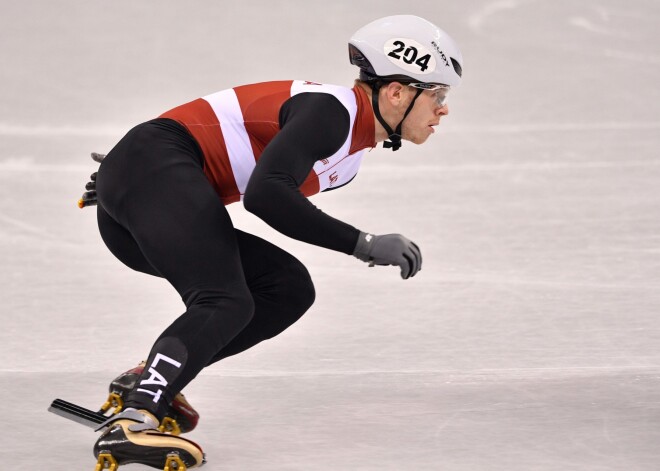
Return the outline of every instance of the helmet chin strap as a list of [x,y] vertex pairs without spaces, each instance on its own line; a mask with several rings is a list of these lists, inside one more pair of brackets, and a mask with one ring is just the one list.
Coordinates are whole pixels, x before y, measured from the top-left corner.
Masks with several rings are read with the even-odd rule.
[[394,151],[397,151],[402,145],[402,123],[411,111],[417,99],[423,91],[422,89],[416,89],[416,94],[407,109],[402,119],[394,131],[387,123],[382,116],[379,109],[379,92],[383,82],[377,81],[373,84],[372,95],[372,105],[375,116],[388,134],[388,138],[391,141],[384,141],[383,146],[385,148],[390,148]]

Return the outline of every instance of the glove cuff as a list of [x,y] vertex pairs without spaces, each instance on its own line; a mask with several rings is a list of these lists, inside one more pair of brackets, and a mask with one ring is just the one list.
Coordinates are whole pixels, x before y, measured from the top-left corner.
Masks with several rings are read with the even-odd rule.
[[363,232],[360,232],[353,254],[357,258],[365,262],[369,261],[369,255],[375,240],[375,235]]

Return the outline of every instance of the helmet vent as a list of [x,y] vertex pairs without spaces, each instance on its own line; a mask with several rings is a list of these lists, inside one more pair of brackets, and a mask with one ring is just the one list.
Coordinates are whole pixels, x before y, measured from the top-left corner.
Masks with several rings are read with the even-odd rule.
[[353,45],[349,43],[349,57],[351,64],[358,66],[362,70],[375,75],[375,70],[374,72],[373,67],[369,61],[359,49]]
[[453,67],[455,71],[459,77],[462,77],[462,68],[459,62],[455,60],[456,59],[450,57]]

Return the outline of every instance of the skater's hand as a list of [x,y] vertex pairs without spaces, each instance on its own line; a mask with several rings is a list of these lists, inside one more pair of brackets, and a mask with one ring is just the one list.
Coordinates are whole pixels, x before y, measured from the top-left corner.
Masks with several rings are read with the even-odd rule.
[[361,232],[354,250],[353,255],[363,261],[368,262],[370,266],[379,265],[395,265],[400,267],[401,271],[401,278],[407,279],[413,276],[421,269],[422,261],[421,251],[417,245],[405,237],[399,234],[374,235]]
[[[96,182],[97,172],[95,172],[90,176],[90,180],[85,187],[86,191],[78,202],[78,207],[82,209],[87,206],[97,205]],[[91,156],[94,161],[101,163],[105,156],[106,155],[93,152],[92,151]]]

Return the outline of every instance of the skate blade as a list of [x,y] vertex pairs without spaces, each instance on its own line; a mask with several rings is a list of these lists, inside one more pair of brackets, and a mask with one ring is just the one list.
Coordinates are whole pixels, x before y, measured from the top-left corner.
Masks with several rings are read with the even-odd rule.
[[59,399],[55,399],[48,408],[48,411],[67,419],[89,427],[95,429],[97,429],[99,425],[108,419],[103,415],[69,402]]

